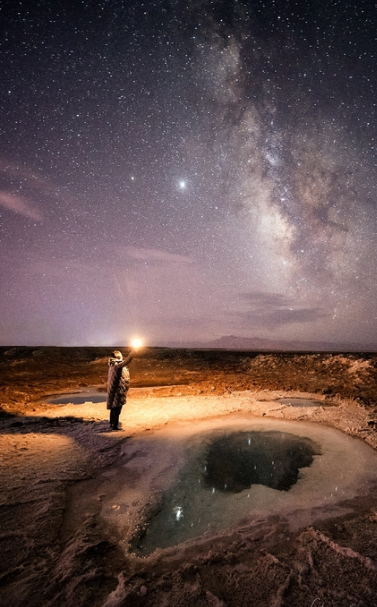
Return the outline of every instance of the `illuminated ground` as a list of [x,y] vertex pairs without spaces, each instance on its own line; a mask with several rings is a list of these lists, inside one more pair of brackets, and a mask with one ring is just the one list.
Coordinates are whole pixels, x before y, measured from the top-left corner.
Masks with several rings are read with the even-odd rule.
[[[1,477],[1,557],[0,601],[8,605],[116,606],[161,605],[301,606],[315,604],[347,606],[376,605],[377,588],[377,493],[374,486],[376,440],[373,392],[374,358],[323,355],[323,360],[307,355],[284,360],[285,374],[280,360],[267,355],[238,355],[239,374],[234,355],[222,376],[217,354],[211,362],[206,359],[201,376],[189,356],[170,358],[170,373],[159,357],[151,357],[132,372],[137,384],[122,415],[124,430],[115,434],[108,431],[107,413],[103,404],[49,406],[41,396],[60,392],[64,378],[67,392],[93,385],[104,386],[106,367],[102,351],[91,361],[79,352],[55,363],[55,373],[47,364],[43,350],[32,356],[7,355],[2,362]],[[131,540],[142,538],[144,522],[150,520],[166,490],[172,486],[191,459],[186,455],[199,435],[230,426],[244,431],[250,424],[286,432],[289,427],[327,444],[322,453],[334,452],[318,476],[325,492],[320,496],[313,476],[318,457],[291,491],[279,497],[288,500],[308,482],[308,497],[301,502],[299,513],[280,504],[271,488],[256,487],[261,508],[249,516],[245,508],[239,517],[221,505],[226,497],[220,496],[205,533],[195,534],[186,543],[157,550],[146,557],[135,555]],[[147,367],[160,369],[159,388],[141,388]],[[243,491],[231,497],[232,504],[249,499]],[[179,480],[187,494],[190,472]],[[330,386],[338,386],[362,396],[342,394]],[[178,384],[187,370],[194,381]],[[331,438],[331,427],[338,429],[339,443]],[[215,526],[220,518],[227,520],[223,530]],[[306,390],[318,378],[319,390]],[[299,390],[293,382],[300,382],[300,363],[303,389]],[[38,375],[40,367],[46,371],[43,382]],[[227,353],[222,354],[222,364],[227,362]],[[275,387],[280,376],[281,390]],[[308,407],[307,398],[316,401]]]

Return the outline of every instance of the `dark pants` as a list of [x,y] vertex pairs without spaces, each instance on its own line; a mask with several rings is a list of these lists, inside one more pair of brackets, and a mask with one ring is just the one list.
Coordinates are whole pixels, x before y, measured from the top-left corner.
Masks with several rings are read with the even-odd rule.
[[112,428],[116,428],[118,427],[120,412],[121,414],[122,407],[115,407],[110,410],[110,425]]

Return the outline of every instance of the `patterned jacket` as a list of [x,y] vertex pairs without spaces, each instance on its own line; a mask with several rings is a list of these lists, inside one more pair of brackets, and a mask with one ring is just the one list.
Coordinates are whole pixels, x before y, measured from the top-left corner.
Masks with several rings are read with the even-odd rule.
[[113,409],[111,408],[121,407],[125,404],[130,382],[130,374],[127,365],[134,358],[134,353],[133,351],[122,361],[112,358],[109,359],[109,364],[107,386],[108,397],[107,398],[107,409]]

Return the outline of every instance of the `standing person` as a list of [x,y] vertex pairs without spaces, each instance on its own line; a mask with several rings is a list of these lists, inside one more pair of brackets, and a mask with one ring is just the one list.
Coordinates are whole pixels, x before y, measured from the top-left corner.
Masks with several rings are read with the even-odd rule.
[[112,430],[119,430],[119,418],[122,408],[126,401],[128,391],[130,382],[130,374],[127,365],[133,358],[136,352],[133,349],[128,356],[123,360],[122,352],[115,350],[109,359],[108,379],[107,384],[108,397],[107,398],[107,409],[110,410],[110,426]]

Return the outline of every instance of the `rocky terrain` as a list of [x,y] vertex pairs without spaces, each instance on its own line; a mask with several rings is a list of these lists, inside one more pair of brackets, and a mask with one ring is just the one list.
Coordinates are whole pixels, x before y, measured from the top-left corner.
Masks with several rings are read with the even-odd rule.
[[[377,601],[377,489],[373,487],[347,504],[344,513],[293,530],[282,517],[273,516],[266,520],[245,520],[226,531],[140,557],[122,548],[122,543],[106,529],[96,503],[103,501],[96,479],[126,457],[129,444],[164,429],[171,436],[178,435],[181,427],[202,420],[221,420],[240,412],[251,417],[300,422],[333,427],[377,450],[377,354],[261,352],[151,348],[144,350],[130,365],[132,384],[126,410],[122,415],[125,431],[110,434],[104,404],[54,406],[47,402],[50,396],[95,387],[105,392],[109,348],[0,348],[0,355],[0,602],[10,607],[37,606],[113,607],[132,606],[292,606],[373,607]],[[282,398],[315,398],[321,405],[314,407],[293,407],[279,403]],[[137,470],[128,464],[130,490],[138,491]],[[84,497],[90,486],[95,499],[89,506]]]
[[[192,394],[224,394],[230,391],[251,390],[296,390],[336,397],[354,399],[363,404],[372,412],[377,404],[377,354],[337,353],[254,352],[217,350],[195,350],[156,348],[147,348],[132,363],[132,386],[182,386],[188,386]],[[66,392],[94,385],[106,387],[107,361],[110,348],[72,348],[42,347],[38,348],[22,347],[8,348],[0,347],[0,384],[1,406],[10,411],[19,411],[30,402],[54,393]]]

